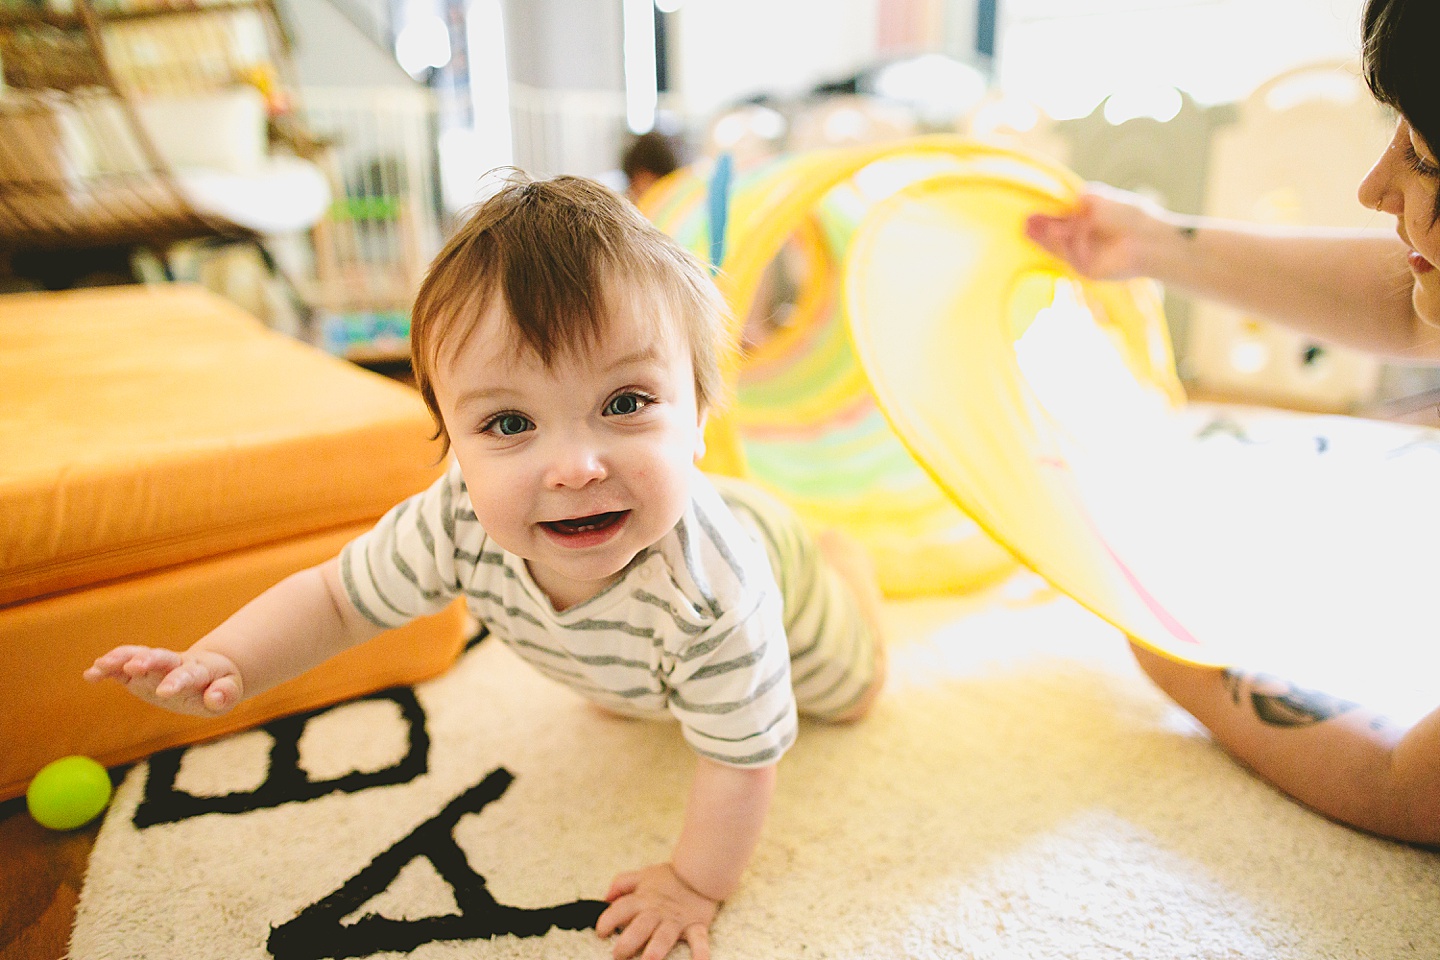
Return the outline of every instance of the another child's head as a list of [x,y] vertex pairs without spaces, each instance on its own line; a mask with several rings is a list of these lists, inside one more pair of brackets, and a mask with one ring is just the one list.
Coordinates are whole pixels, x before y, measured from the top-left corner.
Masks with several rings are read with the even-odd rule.
[[670,139],[657,131],[652,130],[635,138],[621,155],[621,168],[627,180],[627,197],[636,202],[654,184],[678,168],[680,164],[675,148]]
[[419,291],[412,317],[412,351],[417,384],[465,476],[478,520],[501,547],[527,560],[534,579],[558,606],[579,602],[610,583],[636,554],[670,532],[688,504],[690,471],[701,450],[705,412],[722,397],[721,354],[727,347],[726,310],[705,266],[645,220],[630,204],[598,183],[570,176],[535,182],[516,176],[478,207],[435,259]]

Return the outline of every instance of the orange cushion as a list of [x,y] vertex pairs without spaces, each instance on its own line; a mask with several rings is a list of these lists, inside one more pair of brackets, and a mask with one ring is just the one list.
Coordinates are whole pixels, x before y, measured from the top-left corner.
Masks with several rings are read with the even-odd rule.
[[377,517],[438,475],[439,450],[427,412],[415,391],[268,330],[242,310],[200,288],[171,285],[0,296],[0,452],[0,606]]
[[462,647],[466,623],[460,605],[372,640],[214,720],[179,715],[144,704],[115,684],[87,685],[80,674],[101,652],[128,642],[183,650],[256,595],[286,575],[329,558],[398,501],[430,484],[441,468],[428,414],[416,392],[267,330],[246,313],[197,287],[119,288],[0,297],[0,517],[0,649],[8,666],[0,674],[0,730],[5,730],[5,750],[0,752],[0,800],[19,794],[44,762],[83,753],[109,766],[383,688],[423,680],[449,667]]
[[410,684],[442,672],[458,657],[466,633],[461,603],[346,651],[312,671],[244,702],[228,714],[211,719],[175,714],[140,701],[115,683],[89,684],[80,675],[95,657],[118,644],[141,644],[184,649],[257,594],[290,573],[325,560],[370,525],[366,523],[302,537],[0,609],[0,648],[7,664],[0,674],[0,730],[4,730],[4,749],[0,751],[0,801],[21,794],[44,763],[78,753],[112,766],[136,760],[157,751],[244,729],[290,713],[323,706],[389,686]]

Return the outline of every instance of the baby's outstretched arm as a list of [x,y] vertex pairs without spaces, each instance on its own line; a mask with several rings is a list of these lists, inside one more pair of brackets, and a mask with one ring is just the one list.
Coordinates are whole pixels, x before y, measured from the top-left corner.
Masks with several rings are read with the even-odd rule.
[[171,650],[137,646],[120,646],[99,657],[83,675],[88,681],[116,680],[141,699],[177,712],[206,716],[227,712],[246,696],[254,696],[310,669],[347,648],[376,636],[381,630],[357,613],[341,587],[337,560],[333,559],[292,575],[260,595],[182,653]]
[[622,930],[612,953],[619,960],[643,953],[643,960],[662,960],[681,939],[689,944],[693,960],[709,960],[708,931],[722,901],[734,891],[757,843],[775,789],[775,766],[736,769],[700,756],[681,833],[671,861],[616,876],[606,897],[612,905],[600,916],[596,930],[603,938]]

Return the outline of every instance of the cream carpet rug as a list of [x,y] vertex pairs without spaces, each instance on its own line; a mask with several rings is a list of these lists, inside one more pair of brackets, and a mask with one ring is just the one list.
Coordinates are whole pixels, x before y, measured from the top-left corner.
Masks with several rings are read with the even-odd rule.
[[[778,798],[742,889],[724,906],[711,934],[716,960],[896,958],[987,960],[1440,958],[1440,854],[1393,844],[1333,824],[1289,801],[1235,765],[1137,672],[1118,633],[1026,575],[972,598],[891,604],[893,683],[872,717],[849,729],[808,725],[782,764]],[[674,727],[610,718],[527,668],[497,642],[484,640],[439,679],[154,759],[133,769],[119,790],[94,850],[70,948],[73,960],[338,957],[607,958],[611,948],[588,928],[612,874],[665,858],[679,828],[692,758]]]

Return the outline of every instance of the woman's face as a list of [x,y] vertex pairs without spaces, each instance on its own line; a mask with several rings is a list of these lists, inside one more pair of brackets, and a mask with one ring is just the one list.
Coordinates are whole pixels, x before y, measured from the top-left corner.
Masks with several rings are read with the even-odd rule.
[[1410,248],[1408,262],[1413,279],[1412,301],[1419,318],[1440,327],[1440,272],[1435,267],[1440,261],[1440,227],[1435,218],[1437,192],[1440,188],[1440,162],[1431,148],[1402,115],[1390,144],[1360,184],[1359,199],[1365,206],[1396,216],[1398,237]]

